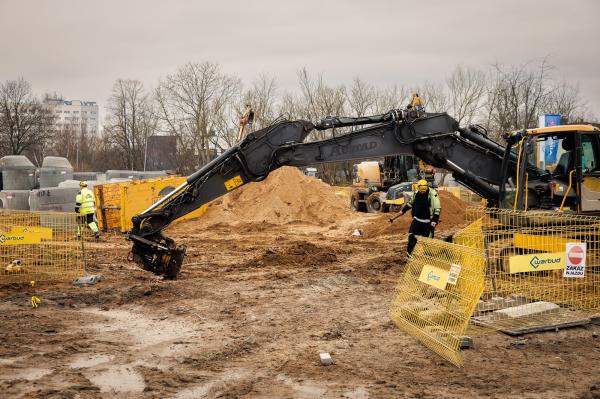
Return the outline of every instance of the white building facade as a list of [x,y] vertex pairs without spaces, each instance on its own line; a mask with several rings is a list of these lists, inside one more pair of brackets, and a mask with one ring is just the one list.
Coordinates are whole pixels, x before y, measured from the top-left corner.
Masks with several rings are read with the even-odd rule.
[[99,121],[98,106],[96,102],[92,101],[53,99],[45,99],[44,104],[54,119],[54,130],[61,131],[71,131],[78,135],[96,135],[99,131]]

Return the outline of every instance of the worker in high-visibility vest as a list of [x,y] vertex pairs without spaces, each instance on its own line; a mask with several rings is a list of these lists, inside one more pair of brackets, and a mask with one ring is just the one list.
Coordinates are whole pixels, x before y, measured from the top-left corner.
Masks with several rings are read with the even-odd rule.
[[409,210],[411,210],[413,218],[409,231],[407,250],[407,255],[410,256],[417,242],[416,236],[420,236],[433,238],[436,226],[439,221],[441,210],[441,203],[437,191],[429,186],[428,182],[422,178],[417,185],[417,189],[413,194],[411,199],[402,207],[401,214],[405,213]]
[[94,219],[95,207],[94,193],[89,189],[86,181],[81,181],[79,185],[80,189],[76,197],[76,201],[75,212],[77,212],[81,215],[82,223],[87,224],[94,234],[96,238],[99,238],[99,230],[97,224]]

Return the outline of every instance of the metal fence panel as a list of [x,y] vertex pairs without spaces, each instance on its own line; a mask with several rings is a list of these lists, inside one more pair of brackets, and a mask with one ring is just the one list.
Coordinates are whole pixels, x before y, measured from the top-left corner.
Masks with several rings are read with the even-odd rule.
[[482,293],[484,286],[485,263],[484,254],[482,250],[446,242],[419,237],[417,244],[406,266],[406,270],[397,287],[396,294],[390,309],[390,317],[398,327],[413,336],[429,348],[457,366],[462,366],[462,358],[459,353],[461,338],[466,331],[472,313]]
[[78,228],[81,218],[75,213],[53,212],[36,212],[0,210],[0,284],[18,283],[36,281],[68,280],[84,275],[85,262],[84,241],[89,235],[89,231],[85,225],[81,229],[81,235]]
[[531,330],[535,326],[566,326],[597,313],[600,309],[600,218],[553,211],[518,211],[487,208],[473,208],[468,211],[468,218],[474,222],[456,235],[458,242],[478,248],[484,244],[487,266],[485,291],[481,301],[476,308],[474,322],[508,332]]

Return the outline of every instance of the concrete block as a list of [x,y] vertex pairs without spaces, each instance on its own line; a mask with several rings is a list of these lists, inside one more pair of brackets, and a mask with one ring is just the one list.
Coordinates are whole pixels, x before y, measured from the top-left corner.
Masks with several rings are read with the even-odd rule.
[[512,319],[522,317],[528,317],[538,315],[540,314],[555,313],[559,312],[560,307],[553,303],[541,301],[507,308],[495,311],[494,314],[498,319]]
[[472,347],[474,346],[472,337],[468,336],[462,336],[461,338],[460,345],[460,349],[474,348]]
[[523,302],[518,302],[514,299],[509,297],[510,298],[497,297],[493,297],[488,301],[479,301],[475,308],[475,314],[481,314],[487,312],[516,306],[525,303]]
[[320,361],[322,365],[327,366],[331,365],[333,362],[331,357],[329,353],[325,352],[321,352],[323,353],[320,353]]

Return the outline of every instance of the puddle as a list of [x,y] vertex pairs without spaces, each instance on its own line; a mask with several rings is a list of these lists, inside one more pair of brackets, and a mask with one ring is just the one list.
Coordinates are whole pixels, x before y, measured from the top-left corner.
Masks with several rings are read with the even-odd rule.
[[369,395],[367,390],[363,387],[358,387],[353,390],[345,392],[343,396],[344,398],[351,399],[368,399]]
[[279,374],[276,379],[282,382],[292,389],[294,390],[294,397],[302,399],[310,399],[324,395],[326,393],[327,389],[319,385],[306,382],[300,383],[296,382],[292,379],[285,375]]
[[11,365],[25,358],[20,356],[19,357],[5,358],[0,358],[0,366],[4,366]]
[[109,392],[122,393],[141,392],[145,389],[145,384],[142,376],[130,367],[126,366],[115,366],[103,371],[86,375],[91,382],[100,388],[101,392]]
[[207,397],[214,397],[215,391],[218,391],[219,388],[227,385],[227,383],[242,379],[248,376],[248,372],[244,370],[234,370],[232,371],[228,371],[214,377],[215,379],[205,384],[199,385],[179,391],[173,398],[176,399],[197,399]]
[[51,369],[37,368],[25,368],[23,369],[13,369],[9,372],[4,373],[0,377],[0,379],[9,380],[20,379],[24,379],[30,381],[37,380],[53,372]]
[[135,346],[139,348],[144,348],[165,342],[180,339],[195,337],[197,332],[180,320],[174,321],[166,319],[154,319],[141,314],[125,310],[111,310],[107,311],[95,310],[87,310],[87,312],[110,319],[107,321],[94,324],[90,327],[104,335],[108,333],[119,333],[126,332],[131,338]]
[[84,368],[93,367],[97,365],[111,361],[113,358],[113,356],[105,355],[89,355],[87,356],[83,356],[71,362],[69,366],[76,369],[79,368]]

